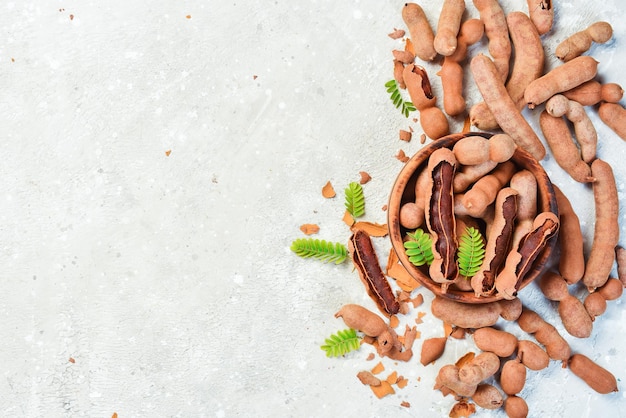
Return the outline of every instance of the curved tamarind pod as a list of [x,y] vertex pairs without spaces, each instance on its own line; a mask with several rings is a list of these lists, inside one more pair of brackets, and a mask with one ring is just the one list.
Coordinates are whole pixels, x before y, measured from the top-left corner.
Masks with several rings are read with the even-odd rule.
[[569,61],[574,58],[581,55],[591,48],[592,43],[604,43],[610,40],[613,34],[613,30],[611,26],[608,22],[600,21],[592,24],[584,30],[574,33],[559,44],[556,48],[555,53],[556,57],[564,61]]
[[492,172],[476,181],[470,190],[466,192],[463,198],[463,204],[470,215],[478,218],[483,216],[487,209],[496,199],[498,191],[504,187],[510,180],[516,169],[515,164],[511,161],[506,161],[497,166]]
[[391,327],[386,324],[382,318],[373,312],[359,305],[353,304],[345,304],[334,316],[337,318],[342,318],[345,324],[349,327],[363,332],[365,335],[376,338],[378,342],[378,348],[381,355],[385,355],[393,349],[401,350],[401,344],[395,331]]
[[573,373],[584,381],[593,389],[598,393],[605,394],[618,391],[617,382],[613,374],[582,354],[574,354],[568,361],[569,368]]
[[524,307],[521,314],[517,319],[518,324],[523,331],[534,335],[538,342],[543,345],[551,359],[565,361],[571,356],[571,350],[569,345],[558,332],[555,327],[541,318],[536,312]]
[[436,106],[436,98],[433,94],[431,85],[427,74],[424,68],[413,64],[408,64],[403,71],[403,77],[413,104],[420,114],[420,123],[425,134],[432,139],[437,139],[449,133],[449,123],[443,111]]
[[425,61],[431,61],[436,57],[437,53],[434,48],[434,33],[421,6],[415,3],[405,3],[402,9],[402,17],[409,31],[415,52],[416,56]]
[[546,150],[534,131],[518,109],[506,90],[504,84],[498,75],[492,60],[483,54],[480,54],[473,58],[470,64],[471,71],[475,81],[483,97],[485,102],[493,114],[502,130],[513,138],[517,145],[529,152],[538,161],[544,158]]
[[546,102],[546,110],[551,116],[558,117],[564,116],[573,124],[574,128],[575,136],[581,151],[581,156],[584,162],[589,163],[596,157],[597,139],[597,133],[589,117],[580,103],[571,100],[561,94],[556,94]]
[[533,226],[533,230],[523,237],[517,248],[512,249],[507,256],[504,268],[496,278],[495,285],[497,292],[501,294],[507,299],[512,299],[516,297],[519,286],[522,280],[531,268],[532,264],[549,240],[557,233],[559,226],[559,221],[558,216],[551,212],[541,212],[535,219]]
[[575,212],[569,200],[559,188],[553,184],[559,212],[560,226],[558,240],[560,248],[560,254],[558,270],[561,275],[568,285],[574,284],[581,280],[585,269],[585,264],[583,242],[583,236],[579,218]]
[[543,35],[550,31],[552,27],[554,18],[553,0],[527,0],[530,18],[540,35]]
[[488,39],[488,49],[491,56],[503,82],[506,82],[509,72],[509,63],[512,50],[508,27],[504,11],[497,0],[473,0],[474,5],[479,10],[480,18],[484,23],[485,33]]
[[621,138],[626,141],[626,109],[617,103],[605,103],[600,104],[598,111],[598,115],[603,122]]
[[593,240],[582,281],[591,293],[605,284],[609,277],[615,258],[615,248],[619,240],[619,201],[616,184],[612,168],[608,163],[600,159],[595,159],[591,166],[592,174],[596,180],[593,184],[593,190],[595,206],[595,219]]
[[364,230],[356,230],[350,238],[348,247],[351,254],[353,263],[356,268],[369,296],[374,300],[380,310],[389,316],[398,313],[400,309],[400,305],[392,290],[390,285],[381,268],[370,237]]
[[427,191],[427,202],[425,214],[426,224],[431,234],[433,242],[432,246],[434,259],[429,268],[429,275],[435,282],[440,283],[443,291],[457,278],[459,272],[456,257],[458,245],[456,238],[456,226],[454,210],[453,179],[457,164],[452,150],[445,148],[439,148],[430,155],[427,168],[429,175]]
[[437,52],[444,56],[450,56],[457,50],[457,38],[460,28],[462,16],[465,9],[465,0],[444,0],[438,21],[437,30],[434,39],[434,47]]
[[544,102],[554,95],[571,89],[595,77],[597,73],[598,62],[590,56],[579,56],[561,65],[556,67],[530,83],[525,90],[524,94],[524,98],[530,109]]
[[501,268],[504,264],[514,230],[514,224],[517,213],[517,198],[518,192],[509,187],[500,190],[496,198],[494,219],[489,229],[487,244],[485,250],[485,257],[481,266],[477,273],[471,278],[471,284],[476,296],[486,296],[492,294],[495,290],[495,279]]

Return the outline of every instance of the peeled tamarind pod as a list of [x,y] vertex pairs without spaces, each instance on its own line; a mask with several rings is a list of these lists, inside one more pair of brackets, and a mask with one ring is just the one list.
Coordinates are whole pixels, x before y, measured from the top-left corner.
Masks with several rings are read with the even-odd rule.
[[599,105],[598,114],[601,120],[621,138],[626,141],[626,109],[617,103],[608,103],[606,102]]
[[546,368],[549,364],[550,359],[547,353],[538,345],[532,341],[528,340],[520,340],[518,344],[517,357],[524,366],[531,370],[538,371]]
[[553,0],[527,0],[528,9],[530,18],[540,35],[543,35],[550,31],[552,27],[554,18]]
[[608,279],[615,260],[615,247],[618,243],[619,237],[619,201],[615,179],[611,166],[606,162],[600,159],[595,159],[591,166],[592,174],[596,180],[593,184],[593,188],[595,207],[595,220],[592,247],[591,248],[582,280],[590,292],[603,285]]
[[569,90],[595,77],[597,73],[598,62],[590,56],[581,56],[575,58],[556,67],[530,83],[525,90],[524,97],[529,108],[532,109],[536,106],[543,103],[555,94]]
[[544,109],[540,115],[540,126],[546,140],[558,165],[564,170],[575,180],[582,183],[593,182],[594,178],[591,173],[591,169],[589,165],[583,161],[581,154],[572,137],[566,122],[562,117],[556,117],[552,116]]
[[431,61],[435,58],[437,54],[434,48],[434,33],[422,8],[417,3],[405,3],[402,9],[402,17],[409,31],[415,52],[417,57],[424,61]]
[[542,319],[536,312],[524,307],[520,315],[517,320],[518,324],[523,331],[534,335],[538,342],[544,346],[549,357],[554,360],[566,361],[571,356],[571,350],[568,344],[558,332],[555,327]]
[[434,47],[437,52],[444,56],[448,56],[454,53],[457,48],[457,36],[460,29],[462,17],[465,10],[465,0],[444,0],[438,22],[437,29],[434,40]]
[[589,49],[593,43],[604,43],[610,40],[613,34],[613,30],[611,26],[608,22],[600,21],[592,24],[584,30],[574,33],[563,41],[556,47],[555,54],[558,58],[564,61],[569,61],[574,58],[581,55]]
[[583,354],[575,354],[570,357],[568,363],[569,369],[577,376],[587,383],[592,389],[601,394],[606,394],[618,391],[617,382],[613,374],[599,365]]
[[595,105],[601,102],[618,103],[623,97],[624,91],[620,85],[616,83],[610,83],[602,84],[596,80],[590,80],[578,86],[562,93],[565,96],[569,99],[577,102],[584,106],[590,106]]
[[553,184],[559,211],[560,226],[558,238],[558,244],[560,248],[560,254],[558,270],[561,275],[568,285],[574,284],[581,280],[584,273],[585,267],[583,240],[583,236],[580,224],[579,218],[575,212],[569,200],[559,188]]
[[498,409],[504,404],[504,399],[500,391],[494,386],[490,384],[485,383],[483,384],[479,384],[472,398],[475,403],[482,408],[489,409]]
[[504,408],[506,414],[508,418],[526,418],[528,415],[529,409],[527,404],[525,400],[518,396],[513,395],[508,397],[505,401]]
[[498,192],[503,186],[509,182],[516,169],[515,164],[510,160],[500,164],[489,174],[481,178],[473,185],[471,189],[466,192],[463,199],[463,204],[467,209],[469,214],[475,217],[481,217],[488,206],[495,201]]
[[517,212],[517,198],[518,192],[512,188],[506,187],[499,191],[496,198],[494,218],[488,229],[488,237],[485,249],[485,256],[480,268],[471,279],[471,284],[476,296],[489,295],[494,292],[496,276],[504,265],[513,234]]
[[527,368],[520,362],[519,358],[515,358],[506,361],[503,366],[500,377],[500,386],[507,395],[514,395],[522,391],[525,384],[527,373]]
[[480,350],[492,352],[500,357],[508,357],[513,354],[517,347],[518,343],[517,337],[510,333],[490,327],[484,327],[476,330],[473,335],[473,338],[476,345]]
[[582,160],[589,164],[596,157],[597,139],[597,133],[589,117],[580,103],[570,100],[562,94],[556,94],[546,102],[546,110],[551,116],[558,117],[564,116],[573,124],[574,128],[575,136],[580,148]]
[[557,233],[559,226],[559,221],[558,216],[551,212],[542,212],[535,218],[532,229],[529,233],[521,239],[519,245],[511,250],[507,256],[504,267],[500,273],[496,277],[495,283],[496,291],[501,294],[504,298],[509,299],[515,298],[520,285],[523,279],[530,270],[534,261],[550,239]]

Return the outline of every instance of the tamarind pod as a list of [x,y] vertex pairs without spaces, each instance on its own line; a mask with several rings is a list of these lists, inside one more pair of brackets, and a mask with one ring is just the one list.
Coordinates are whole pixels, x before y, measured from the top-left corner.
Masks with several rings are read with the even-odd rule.
[[528,415],[529,409],[527,404],[525,400],[517,395],[512,395],[507,397],[505,401],[504,408],[506,414],[508,418],[526,418]]
[[429,175],[429,179],[427,191],[427,201],[425,217],[427,227],[431,234],[433,242],[432,246],[434,258],[429,268],[429,275],[435,282],[440,283],[444,293],[449,284],[453,282],[458,275],[458,266],[455,258],[458,245],[456,238],[456,225],[454,211],[453,179],[456,168],[456,161],[453,151],[447,148],[439,148],[430,155],[427,168]]
[[470,361],[462,365],[459,369],[459,379],[466,384],[477,385],[481,382],[494,375],[499,370],[500,364],[500,360],[498,356],[491,352],[482,352],[476,356]]
[[529,11],[529,15],[531,20],[535,26],[539,35],[543,35],[550,31],[552,27],[554,18],[554,11],[552,5],[553,0],[527,0],[527,3]]
[[580,148],[581,156],[586,163],[590,163],[596,157],[597,139],[597,133],[589,117],[586,113],[582,105],[574,101],[570,100],[562,94],[556,94],[546,102],[546,111],[551,115],[557,117],[565,116],[573,125],[576,139]]
[[533,130],[517,108],[506,90],[504,84],[497,74],[497,71],[491,59],[481,53],[471,60],[470,67],[472,74],[485,102],[491,111],[502,130],[509,135],[515,141],[517,145],[529,152],[538,161],[544,158],[545,154],[545,148]]
[[583,244],[584,241],[579,219],[572,206],[570,201],[565,195],[557,186],[553,184],[559,212],[560,225],[559,234],[557,240],[560,250],[560,255],[558,269],[560,274],[569,286],[581,280],[585,269],[585,264]]
[[349,327],[362,332],[366,335],[377,339],[380,354],[383,355],[389,352],[393,349],[401,349],[401,344],[394,330],[386,324],[382,318],[368,309],[356,304],[345,304],[334,316],[337,318],[342,318],[345,324]]
[[550,300],[555,301],[560,301],[566,297],[569,293],[566,281],[558,274],[552,271],[548,271],[541,276],[539,280],[539,285],[540,289],[545,297]]
[[626,141],[626,109],[617,103],[601,103],[598,110],[598,114],[601,120],[622,139]]
[[500,164],[492,171],[487,175],[481,178],[475,182],[471,189],[466,192],[463,198],[463,204],[470,215],[478,218],[482,216],[489,205],[495,201],[498,192],[503,186],[509,182],[516,169],[515,164],[510,160]]
[[447,364],[440,368],[435,380],[435,384],[434,388],[442,390],[444,388],[451,390],[459,396],[471,397],[476,392],[477,385],[464,383],[459,378],[459,368],[453,364]]
[[472,398],[475,403],[482,408],[493,410],[494,409],[498,409],[504,404],[504,399],[502,395],[498,389],[494,386],[490,384],[479,384]]
[[437,139],[449,133],[449,123],[444,113],[436,105],[436,98],[433,94],[432,87],[427,74],[424,68],[413,64],[405,65],[403,72],[403,77],[413,104],[420,113],[420,123],[426,135],[433,139]]
[[496,161],[489,160],[482,163],[474,165],[464,165],[459,172],[457,169],[453,183],[453,188],[455,193],[460,193],[465,191],[472,184],[479,179],[491,172],[498,164]]
[[402,9],[401,15],[409,31],[415,52],[416,56],[425,61],[431,61],[436,57],[437,53],[434,48],[434,33],[422,8],[417,3],[405,3]]
[[434,39],[434,47],[437,52],[444,56],[448,56],[454,53],[457,48],[457,36],[459,32],[463,13],[465,10],[465,0],[444,0],[438,21],[437,30]]
[[601,394],[606,394],[618,391],[617,382],[613,374],[593,361],[583,354],[574,354],[569,358],[568,365],[570,370],[597,392]]
[[367,232],[360,230],[356,230],[349,239],[349,250],[352,255],[352,260],[361,280],[365,286],[368,294],[374,301],[380,310],[389,316],[398,313],[400,309],[400,305],[393,292],[390,285],[381,268],[370,237]]
[[525,384],[527,373],[527,368],[522,364],[518,358],[506,360],[503,366],[500,377],[500,385],[503,391],[508,395],[514,395],[522,391]]
[[473,335],[473,338],[476,345],[480,350],[492,352],[500,357],[509,357],[516,350],[518,343],[517,337],[510,333],[490,327],[476,329]]
[[496,276],[495,283],[496,291],[508,299],[515,298],[522,280],[530,270],[534,261],[550,239],[557,233],[559,226],[559,220],[557,215],[551,212],[543,212],[538,214],[533,223],[533,229],[521,239],[519,244],[516,249],[512,249],[507,256],[504,267],[500,273]]
[[532,341],[528,340],[520,340],[518,344],[517,357],[522,364],[529,369],[536,371],[545,369],[549,364],[550,359],[547,353],[538,345]]
[[552,116],[544,109],[539,116],[540,127],[557,164],[575,180],[582,183],[593,182],[594,178],[591,173],[591,169],[589,165],[583,161],[579,151],[572,137],[566,122],[562,117],[556,117]]
[[468,136],[461,139],[455,143],[452,149],[458,163],[462,165],[477,165],[489,160],[490,156],[489,150],[490,146],[490,140],[480,135],[476,135],[472,136]]
[[431,306],[431,311],[434,316],[446,323],[457,326],[462,328],[471,329],[481,328],[494,325],[498,320],[500,316],[506,320],[515,320],[521,313],[519,300],[513,301],[499,301],[470,305],[438,296],[433,299]]
[[586,338],[590,336],[593,328],[593,320],[581,301],[568,293],[559,303],[558,308],[559,315],[566,331],[571,335],[578,338]]
[[595,320],[595,317],[602,315],[606,311],[607,307],[607,302],[605,298],[599,292],[595,292],[587,295],[583,303],[586,310],[592,320]]
[[518,192],[510,187],[507,187],[500,190],[496,198],[494,219],[489,228],[488,240],[485,249],[485,257],[479,269],[471,279],[471,284],[476,296],[489,295],[493,293],[495,289],[495,278],[504,264],[513,233],[515,218],[517,214],[517,198]]
[[617,272],[618,278],[622,284],[623,287],[626,287],[626,249],[618,245],[615,248],[615,254],[617,265]]
[[451,116],[455,116],[464,112],[466,107],[465,99],[463,96],[463,90],[464,72],[461,63],[466,57],[468,46],[476,42],[482,37],[484,29],[483,22],[479,19],[471,19],[466,21],[461,25],[457,41],[457,47],[454,53],[445,57],[439,74],[441,78],[443,89],[443,103],[445,112]]
[[600,159],[595,159],[591,165],[592,174],[596,180],[593,184],[593,190],[595,206],[595,219],[593,241],[582,280],[590,292],[603,285],[608,279],[615,260],[615,247],[618,243],[619,237],[619,202],[616,184],[612,168],[608,163]]
[[611,39],[613,32],[611,25],[608,22],[600,21],[592,24],[584,30],[574,33],[557,45],[555,52],[556,57],[564,61],[569,61],[574,58],[581,55],[585,52],[589,50],[593,42],[598,43],[604,43]]
[[535,312],[524,306],[521,313],[517,319],[518,324],[523,331],[534,335],[538,342],[544,346],[549,357],[554,360],[560,360],[565,361],[571,356],[571,350],[569,345],[558,332],[554,326],[544,320]]
[[534,220],[537,215],[537,205],[538,187],[536,178],[533,173],[526,169],[517,172],[511,177],[510,186],[518,192],[517,205],[517,215],[515,220],[517,225],[514,231],[510,247],[515,248],[524,235],[531,231]]
[[623,97],[624,91],[620,85],[616,83],[610,83],[602,84],[596,80],[592,79],[572,89],[566,91],[561,93],[569,99],[577,102],[584,106],[591,106],[603,102],[618,103]]
[[598,62],[590,56],[579,56],[556,67],[530,83],[525,90],[524,95],[524,99],[530,109],[544,102],[554,95],[571,89],[595,77],[597,73]]
[[507,80],[509,72],[509,62],[512,50],[508,27],[504,11],[497,0],[472,0],[479,12],[480,18],[484,23],[485,33],[488,39],[488,50],[499,73],[503,83]]
[[489,108],[483,100],[471,106],[469,113],[470,124],[476,127],[481,130],[486,131],[494,131],[499,129],[499,126],[492,113]]
[[517,146],[514,140],[508,135],[503,133],[499,133],[492,136],[489,140],[489,159],[498,163],[503,163],[508,160],[512,158],[516,150]]
[[596,292],[600,294],[606,299],[604,300],[610,301],[615,300],[621,297],[623,293],[623,287],[620,280],[616,278],[609,278],[609,280],[601,287]]

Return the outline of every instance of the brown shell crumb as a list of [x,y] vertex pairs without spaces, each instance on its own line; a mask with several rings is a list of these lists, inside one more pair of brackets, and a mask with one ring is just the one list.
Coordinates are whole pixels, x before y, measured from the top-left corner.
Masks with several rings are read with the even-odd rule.
[[366,356],[366,361],[370,361],[374,359],[375,358],[375,354],[373,353],[369,353],[367,357]]
[[423,144],[426,142],[426,138],[427,138],[425,134],[421,134],[420,137],[420,143]]
[[399,39],[405,36],[405,31],[401,29],[395,28],[394,28],[393,32],[389,33],[388,36],[393,39]]
[[379,386],[370,386],[370,387],[376,396],[380,399],[388,395],[395,394],[395,391],[392,386],[388,382],[383,380]]
[[381,224],[365,221],[354,222],[351,228],[353,231],[360,230],[367,232],[369,236],[376,237],[383,237],[388,235],[388,228],[387,224]]
[[424,303],[424,299],[423,294],[419,293],[415,298],[411,299],[411,301],[413,305],[414,308],[416,308]]
[[397,371],[393,371],[393,372],[389,374],[385,380],[391,385],[396,384],[396,383],[398,379],[398,375]]
[[399,318],[395,315],[393,315],[390,317],[390,321],[389,325],[393,328],[395,328],[399,325],[400,321]]
[[371,179],[371,177],[368,173],[364,171],[359,171],[360,179],[359,183],[363,185],[364,184],[368,183]]
[[355,224],[355,220],[353,216],[346,210],[342,219],[344,223],[348,226],[352,228]]
[[406,130],[400,129],[399,132],[399,139],[403,141],[410,142],[412,138],[412,134],[411,132]]
[[409,402],[405,401],[402,401],[400,405],[403,407],[410,408],[410,406],[411,406]]
[[396,155],[395,157],[400,161],[404,163],[406,163],[409,159],[409,158],[401,148]]
[[323,197],[328,198],[332,198],[336,196],[336,193],[330,181],[329,181],[323,186],[322,191],[322,193]]
[[380,363],[379,361],[371,370],[371,373],[374,374],[378,374],[385,370],[385,368],[381,361]]
[[357,373],[357,377],[361,382],[362,384],[367,385],[374,386],[378,386],[381,384],[381,380],[373,375],[370,371],[361,371]]
[[300,226],[300,230],[306,235],[310,235],[315,234],[319,232],[320,228],[318,225],[314,224],[304,224]]

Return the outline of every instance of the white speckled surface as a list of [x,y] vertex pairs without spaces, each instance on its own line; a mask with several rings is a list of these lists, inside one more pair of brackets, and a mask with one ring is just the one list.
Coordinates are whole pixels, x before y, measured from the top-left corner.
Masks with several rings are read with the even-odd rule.
[[[253,417],[264,416],[445,417],[455,401],[431,389],[438,366],[474,349],[471,339],[450,342],[442,360],[426,368],[415,359],[408,364],[382,363],[410,379],[409,386],[380,401],[356,380],[356,373],[375,364],[365,360],[371,346],[340,359],[327,359],[319,348],[325,337],[344,326],[332,316],[344,302],[372,305],[350,263],[335,266],[297,258],[288,248],[306,222],[320,225],[318,238],[346,242],[350,232],[343,222],[343,188],[365,170],[373,177],[365,186],[368,221],[386,222],[383,207],[401,163],[393,157],[401,148],[410,156],[422,146],[417,139],[405,144],[397,139],[398,129],[419,126],[404,118],[390,103],[383,84],[391,78],[391,50],[402,44],[387,37],[394,27],[404,27],[400,13],[403,2],[310,0],[304,1],[146,2],[88,1],[6,2],[0,5],[0,109],[1,133],[0,255],[2,264],[0,409],[6,417],[134,417]],[[599,396],[556,362],[543,372],[530,373],[523,393],[534,417],[625,417],[626,317],[623,300],[618,300],[596,321],[592,338],[581,340],[566,336],[574,351],[585,353],[612,371],[618,379],[621,392]],[[626,84],[623,68],[626,37],[619,0],[598,2],[556,1],[556,28],[544,38],[547,55],[568,34],[600,19],[611,21],[615,30],[614,41],[592,49],[602,80]],[[570,181],[549,157],[543,165],[577,208],[589,246],[593,222],[592,191]],[[612,163],[623,203],[626,145],[600,122],[598,156]],[[521,298],[551,320],[565,334],[551,305],[533,285],[522,293]],[[418,328],[422,335],[413,348],[418,352],[423,339],[442,333],[441,323],[428,313]],[[319,192],[328,179],[336,186],[338,198],[325,200]],[[441,1],[423,4],[433,25],[436,21]],[[527,10],[525,0],[502,1],[506,11]],[[383,238],[374,241],[384,266],[390,243]],[[480,410],[475,417],[503,417],[505,413]],[[468,87],[468,103],[478,101],[476,88]],[[417,310],[427,312],[431,296],[422,289],[427,304]],[[439,77],[431,76],[436,93],[440,93]],[[467,17],[478,17],[469,0]],[[536,128],[537,111],[526,113]],[[461,120],[454,120],[453,131],[461,128]],[[486,48],[484,41],[472,53]]]

